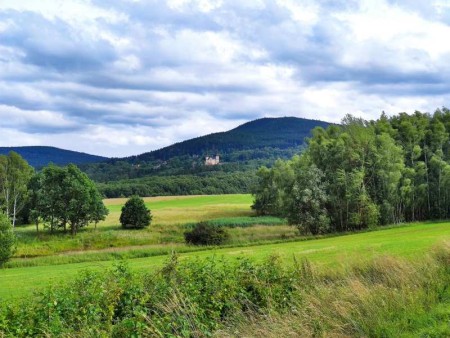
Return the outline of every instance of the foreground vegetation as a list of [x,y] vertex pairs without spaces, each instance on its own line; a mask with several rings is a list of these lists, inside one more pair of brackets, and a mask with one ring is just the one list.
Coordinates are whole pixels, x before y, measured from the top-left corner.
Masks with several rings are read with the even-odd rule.
[[7,336],[21,337],[32,336],[70,336],[74,337],[101,336],[123,337],[128,336],[190,337],[227,336],[231,337],[250,336],[320,336],[352,336],[395,337],[415,335],[424,336],[450,336],[450,249],[447,245],[434,250],[430,255],[415,262],[386,256],[345,266],[341,271],[321,269],[305,260],[294,260],[291,265],[274,255],[258,263],[245,259],[234,261],[210,257],[205,260],[188,260],[180,262],[173,255],[159,271],[135,274],[122,263],[107,272],[84,272],[57,286],[48,288],[21,302],[0,306],[0,332]]

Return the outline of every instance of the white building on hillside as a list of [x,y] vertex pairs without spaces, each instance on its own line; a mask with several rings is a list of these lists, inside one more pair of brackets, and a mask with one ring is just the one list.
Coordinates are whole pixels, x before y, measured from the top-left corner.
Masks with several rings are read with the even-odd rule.
[[207,156],[205,159],[205,165],[208,166],[218,165],[220,161],[219,155],[214,156],[216,157],[211,157]]

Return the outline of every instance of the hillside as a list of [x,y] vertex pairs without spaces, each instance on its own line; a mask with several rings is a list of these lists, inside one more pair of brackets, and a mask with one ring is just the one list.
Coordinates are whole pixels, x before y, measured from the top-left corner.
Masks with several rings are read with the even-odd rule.
[[213,155],[217,153],[221,155],[229,154],[235,151],[252,150],[267,148],[286,149],[303,145],[305,137],[309,136],[311,130],[316,126],[326,127],[329,123],[321,121],[292,117],[285,117],[281,118],[263,118],[248,122],[236,128],[226,132],[221,132],[199,137],[181,142],[175,144],[164,148],[136,156],[128,157],[127,160],[133,162],[157,160],[168,160],[177,156]]
[[25,159],[27,160],[30,165],[36,168],[42,167],[50,163],[53,163],[59,165],[66,165],[70,163],[76,164],[78,165],[87,163],[100,162],[106,160],[106,157],[97,156],[79,152],[44,146],[27,146],[23,147],[0,147],[0,154],[8,154],[11,150],[21,155]]
[[[103,163],[83,165],[82,169],[95,181],[103,183],[100,187],[103,193],[109,197],[126,196],[133,193],[145,196],[152,195],[178,194],[207,193],[228,193],[247,192],[254,181],[255,170],[262,165],[271,166],[278,158],[287,159],[300,151],[311,130],[318,126],[325,127],[330,124],[326,122],[292,117],[264,118],[248,122],[229,131],[210,134],[174,144],[164,148],[139,155],[124,158],[112,159]],[[168,187],[167,178],[181,175],[186,183],[181,187]],[[220,165],[205,166],[205,157],[220,155]],[[234,177],[232,181],[239,182],[240,186],[229,186],[230,181],[224,177],[231,175],[238,175],[244,179],[240,181]],[[226,186],[222,185],[217,191],[210,191],[211,186],[215,185],[216,181],[223,181]],[[197,181],[200,176],[202,182]]]

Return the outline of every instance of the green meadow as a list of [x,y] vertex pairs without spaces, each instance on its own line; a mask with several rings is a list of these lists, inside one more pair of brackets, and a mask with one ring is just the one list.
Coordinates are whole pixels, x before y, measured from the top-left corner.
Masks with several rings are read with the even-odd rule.
[[[124,199],[104,200],[110,212],[106,220],[95,227],[91,224],[74,237],[60,232],[51,235],[46,229],[37,230],[32,226],[17,227],[19,242],[16,255],[0,272],[0,329],[12,336],[57,336],[66,334],[73,337],[108,336],[116,329],[115,336],[129,336],[138,327],[131,327],[129,320],[142,329],[142,336],[164,336],[163,332],[170,332],[175,336],[215,336],[219,337],[256,336],[261,337],[330,335],[337,336],[341,333],[350,335],[395,337],[420,332],[422,336],[446,336],[450,331],[446,324],[450,315],[448,311],[449,295],[446,285],[448,279],[447,260],[450,243],[450,222],[426,222],[374,228],[369,231],[313,237],[301,236],[296,228],[288,225],[284,219],[269,216],[257,217],[251,207],[251,195],[223,195],[219,196],[182,196],[145,198],[145,204],[152,210],[153,222],[148,228],[140,230],[125,230],[120,227],[119,218]],[[220,247],[205,247],[189,246],[184,243],[183,233],[199,220],[223,227],[230,233],[229,243]],[[247,301],[258,303],[259,310],[245,314]],[[174,253],[178,259],[176,276],[171,274]],[[108,297],[121,294],[119,299],[103,304]],[[147,297],[156,301],[134,306]],[[204,309],[216,306],[221,311],[209,312]],[[224,284],[236,293],[223,292]],[[119,313],[122,323],[116,322],[115,313]],[[222,320],[223,310],[230,316]],[[129,305],[131,313],[122,313]],[[290,296],[290,302],[282,300]]]
[[[26,226],[17,228],[19,243],[15,257],[9,265],[22,264],[21,261],[48,256],[77,254],[102,250],[118,251],[132,249],[136,247],[151,246],[156,250],[162,250],[168,245],[178,244],[183,245],[184,241],[183,236],[185,225],[201,221],[219,221],[223,226],[229,224],[236,229],[230,229],[232,243],[236,244],[252,241],[274,240],[297,237],[297,232],[294,228],[287,226],[285,221],[272,217],[256,218],[250,207],[252,203],[252,196],[244,193],[234,195],[188,196],[156,197],[145,198],[146,205],[151,210],[153,217],[151,226],[140,231],[124,230],[120,227],[119,219],[122,207],[127,199],[108,199],[104,201],[110,212],[105,221],[98,224],[96,228],[92,224],[82,230],[75,238],[61,232],[51,234],[45,229],[41,229],[37,234],[34,226]],[[277,229],[267,229],[266,225],[278,225]],[[243,229],[250,225],[251,229]],[[241,224],[241,228],[235,228]]]
[[[381,255],[390,255],[404,257],[411,260],[419,259],[435,246],[450,241],[450,222],[427,222],[393,227],[374,231],[319,239],[293,241],[282,243],[238,246],[223,248],[206,248],[200,251],[181,253],[179,258],[183,260],[196,257],[201,259],[212,256],[220,257],[229,260],[237,260],[247,257],[256,261],[260,261],[274,254],[283,257],[285,262],[292,262],[296,259],[307,258],[317,266],[324,269],[340,269],[352,264],[369,260]],[[115,260],[107,260],[72,264],[46,265],[30,267],[4,269],[0,271],[0,298],[5,299],[27,296],[34,290],[43,288],[51,283],[57,285],[73,278],[81,271],[87,269],[98,271],[112,266]],[[148,257],[129,259],[129,265],[132,270],[146,272],[156,271],[169,259],[167,254]],[[169,250],[177,251],[179,247],[175,246],[168,246]]]

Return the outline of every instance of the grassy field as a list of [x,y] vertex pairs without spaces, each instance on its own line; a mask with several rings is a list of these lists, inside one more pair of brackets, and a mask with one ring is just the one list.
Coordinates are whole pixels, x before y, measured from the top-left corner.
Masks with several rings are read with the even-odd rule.
[[[250,207],[253,201],[251,195],[247,194],[234,194],[232,195],[184,196],[156,197],[143,198],[147,207],[152,211],[153,217],[153,224],[161,225],[176,224],[181,224],[226,217],[249,216],[254,215]],[[108,208],[110,212],[105,222],[101,222],[100,226],[115,226],[119,224],[119,220],[121,209],[127,199],[119,198],[117,199],[106,199],[105,204]]]
[[[179,252],[181,259],[214,255],[234,259],[238,257],[250,257],[255,260],[261,260],[274,253],[282,256],[288,261],[292,261],[292,257],[307,257],[319,266],[332,267],[362,259],[368,259],[381,254],[390,254],[411,258],[418,257],[438,242],[450,240],[450,223],[426,223],[409,225],[370,232],[305,241],[298,234],[296,228],[285,225],[284,220],[268,218],[255,218],[250,206],[252,202],[251,195],[214,195],[212,196],[185,196],[145,198],[145,202],[152,212],[154,218],[151,226],[147,229],[137,231],[121,229],[119,223],[120,210],[126,199],[109,199],[104,201],[110,211],[108,218],[94,229],[91,225],[74,238],[62,233],[51,235],[45,231],[41,231],[38,236],[32,226],[17,228],[20,239],[17,255],[8,265],[12,268],[0,270],[0,299],[26,296],[34,289],[73,278],[80,270],[89,269],[96,270],[111,266],[117,258],[128,258],[131,268],[137,271],[152,271],[162,266],[171,251]],[[183,233],[188,225],[200,221],[208,221],[214,224],[227,226],[231,236],[230,247],[218,249],[189,247],[183,243]],[[285,243],[261,244],[267,241],[283,241],[287,239],[291,240]]]
[[[294,256],[298,258],[306,257],[320,267],[327,268],[333,268],[344,267],[349,264],[370,259],[376,256],[388,254],[413,259],[420,257],[432,247],[441,242],[450,241],[450,222],[430,223],[432,222],[395,227],[376,231],[314,240],[261,245],[214,249],[180,254],[181,259],[196,257],[202,258],[214,255],[230,259],[239,259],[243,257],[249,257],[255,260],[261,260],[272,254],[277,254],[292,262]],[[0,270],[0,299],[10,299],[14,297],[26,296],[34,289],[39,289],[51,283],[60,283],[71,279],[80,271],[86,269],[100,270],[112,265],[113,261],[29,267],[30,268],[15,268]],[[168,259],[167,254],[153,257],[130,259],[129,263],[131,268],[136,271],[156,271]]]
[[[121,229],[119,220],[121,208],[127,199],[106,199],[105,203],[110,211],[110,213],[105,221],[98,224],[96,230],[92,224],[83,230],[74,238],[61,232],[52,235],[46,230],[41,230],[38,235],[33,225],[16,228],[20,243],[14,260],[65,254],[69,254],[90,251],[130,248],[138,246],[158,246],[163,247],[167,245],[180,244],[184,243],[183,234],[186,224],[201,221],[211,221],[218,222],[222,225],[239,223],[245,226],[252,226],[248,229],[230,229],[231,242],[236,244],[246,242],[292,238],[298,236],[295,229],[286,225],[285,221],[274,218],[255,218],[254,213],[251,209],[252,199],[251,195],[238,194],[234,195],[182,196],[145,198],[146,205],[152,211],[153,219],[151,226],[146,229],[137,231]],[[278,225],[277,229],[266,229],[258,225],[273,225]],[[261,219],[261,224],[257,222]]]

